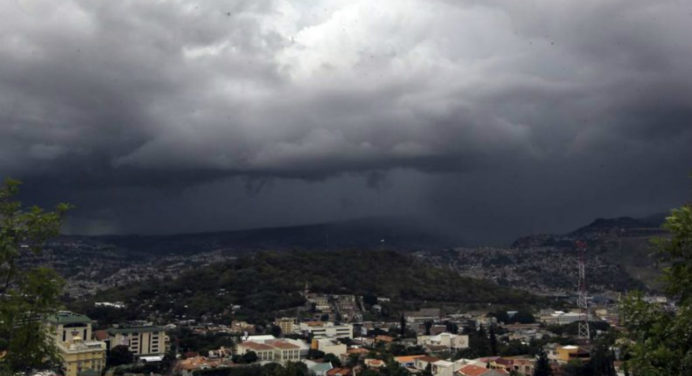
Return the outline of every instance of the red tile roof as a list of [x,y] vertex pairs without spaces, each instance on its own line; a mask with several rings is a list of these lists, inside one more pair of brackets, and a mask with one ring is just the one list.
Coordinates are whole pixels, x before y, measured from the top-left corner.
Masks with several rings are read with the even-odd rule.
[[278,340],[271,340],[273,341],[268,341],[265,343],[276,348],[289,350],[292,349],[300,349],[300,347],[294,344],[289,343],[289,342]]
[[241,345],[245,347],[249,348],[253,350],[273,350],[273,347],[262,343],[252,342],[253,341],[248,341],[246,342],[242,342]]
[[487,372],[489,370],[486,368],[470,364],[463,367],[458,371],[461,375],[466,376],[480,376]]
[[438,358],[425,355],[423,356],[417,358],[417,359],[425,362],[432,363],[437,361],[441,359]]
[[495,360],[496,365],[497,364],[500,364],[506,366],[511,366],[513,363],[513,361],[509,359],[499,358]]
[[381,367],[385,365],[385,363],[383,360],[377,359],[365,359],[364,362],[366,366],[373,367]]
[[347,350],[347,353],[352,354],[367,354],[371,351],[370,350],[363,348],[352,348]]
[[351,370],[348,368],[334,368],[326,372],[327,376],[338,376],[336,375],[346,376],[351,374]]

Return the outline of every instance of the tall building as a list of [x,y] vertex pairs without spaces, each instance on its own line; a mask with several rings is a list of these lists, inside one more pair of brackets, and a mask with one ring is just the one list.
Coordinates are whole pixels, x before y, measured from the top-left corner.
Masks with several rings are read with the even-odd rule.
[[47,329],[50,335],[53,339],[59,354],[63,360],[63,365],[65,376],[77,376],[97,372],[99,375],[104,368],[106,363],[106,344],[101,341],[95,341],[91,340],[92,330],[91,320],[86,316],[66,311],[61,311],[47,318]]
[[119,345],[123,345],[128,346],[130,352],[139,357],[148,356],[164,356],[166,351],[167,337],[163,327],[153,326],[149,325],[147,326],[135,326],[112,328],[107,330],[109,338],[109,349]]
[[296,319],[291,317],[282,317],[284,318],[279,318],[275,320],[274,324],[280,328],[282,333],[287,334],[293,333],[295,329],[295,325]]

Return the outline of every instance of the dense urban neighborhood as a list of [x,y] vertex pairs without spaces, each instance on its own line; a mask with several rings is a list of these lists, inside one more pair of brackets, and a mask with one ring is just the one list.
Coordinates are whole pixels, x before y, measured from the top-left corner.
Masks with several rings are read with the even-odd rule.
[[[448,312],[436,307],[401,312],[397,319],[388,321],[372,321],[364,319],[381,311],[390,301],[389,297],[319,294],[306,289],[303,293],[306,303],[301,320],[294,316],[277,317],[271,322],[254,323],[246,321],[208,322],[184,317],[168,322],[152,322],[136,321],[108,326],[79,313],[61,311],[48,320],[49,329],[64,360],[63,367],[67,376],[87,375],[89,370],[110,375],[149,373],[184,375],[231,375],[263,372],[263,367],[281,367],[283,374],[320,375],[362,375],[415,374],[448,376],[533,375],[537,363],[544,360],[556,375],[564,368],[596,361],[610,362],[616,371],[622,369],[618,360],[619,349],[614,330],[620,324],[617,304],[594,305],[588,318],[593,338],[579,338],[576,325],[584,318],[581,312],[546,309]],[[115,314],[127,308],[123,302],[96,302],[97,312]],[[669,304],[664,297],[650,297],[660,305]]]
[[[62,374],[66,376],[115,375],[172,375],[197,376],[268,375],[413,375],[448,376],[540,375],[627,375],[627,352],[632,343],[621,335],[628,327],[624,308],[627,289],[641,288],[649,293],[638,299],[663,312],[677,312],[676,303],[627,270],[633,265],[609,263],[625,241],[640,248],[651,234],[665,235],[657,221],[622,219],[600,220],[566,235],[523,237],[509,248],[437,248],[397,251],[381,248],[357,250],[323,250],[316,249],[241,252],[212,248],[198,237],[191,244],[205,243],[184,251],[151,253],[137,260],[137,241],[127,240],[131,248],[105,244],[102,239],[56,238],[46,243],[44,252],[28,254],[16,261],[22,268],[41,263],[55,269],[66,278],[66,288],[53,313],[40,317],[41,326],[56,351],[58,368],[30,371],[36,375]],[[586,275],[593,284],[586,287]]]

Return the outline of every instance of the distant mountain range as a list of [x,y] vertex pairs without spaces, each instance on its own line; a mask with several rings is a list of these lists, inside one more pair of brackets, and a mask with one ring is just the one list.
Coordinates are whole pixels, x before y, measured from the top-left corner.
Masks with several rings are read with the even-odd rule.
[[[386,249],[402,251],[411,251],[425,249],[443,249],[464,245],[462,240],[424,223],[406,219],[381,217],[356,219],[346,221],[316,224],[227,231],[165,235],[113,235],[93,236],[67,235],[55,240],[59,243],[72,242],[82,242],[97,245],[114,247],[119,252],[137,256],[181,254],[192,254],[214,251],[222,251],[232,253],[244,253],[262,250],[303,250]],[[514,241],[510,247],[520,248],[548,246],[573,247],[573,241],[578,238],[588,239],[608,234],[622,237],[651,236],[663,233],[660,227],[665,217],[664,213],[641,218],[624,217],[612,218],[599,218],[587,225],[565,234],[539,234],[523,236]]]
[[74,235],[61,237],[58,242],[78,241],[112,246],[123,252],[135,255],[193,254],[212,251],[223,251],[233,253],[243,253],[264,250],[304,250],[385,249],[406,251],[424,248],[441,248],[454,246],[459,242],[429,226],[412,221],[393,218],[366,218],[339,222],[318,224],[230,231],[167,235],[124,235],[84,236]]
[[264,251],[282,252],[303,251],[319,253],[354,250],[361,251],[393,251],[422,255],[421,260],[442,268],[453,268],[460,274],[472,277],[493,280],[500,284],[539,292],[557,289],[569,289],[576,269],[572,265],[576,239],[587,242],[588,273],[592,276],[592,285],[598,284],[601,289],[623,291],[643,285],[655,289],[660,272],[651,256],[650,237],[666,235],[660,227],[666,215],[659,214],[642,218],[623,217],[606,219],[600,218],[585,226],[564,234],[537,234],[519,238],[509,247],[464,247],[459,239],[452,238],[428,225],[406,220],[387,218],[370,218],[322,224],[189,234],[155,235],[62,236],[48,243],[43,256],[27,258],[24,263],[44,263],[52,265],[71,282],[70,287],[80,286],[81,291],[91,291],[108,286],[119,285],[148,275],[147,267],[166,268],[168,275],[174,276],[185,270]]
[[523,248],[549,246],[566,247],[573,248],[575,240],[583,240],[596,239],[615,236],[620,238],[647,237],[661,235],[666,232],[661,227],[667,215],[662,213],[640,218],[625,217],[609,218],[598,218],[587,225],[565,234],[539,234],[523,236],[514,241],[511,246],[514,248]]

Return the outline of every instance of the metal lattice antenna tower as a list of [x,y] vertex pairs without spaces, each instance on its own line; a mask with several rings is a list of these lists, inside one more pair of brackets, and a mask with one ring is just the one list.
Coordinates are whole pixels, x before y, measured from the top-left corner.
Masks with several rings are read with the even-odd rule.
[[585,271],[585,256],[586,244],[582,241],[577,241],[576,244],[579,254],[578,269],[579,276],[578,283],[578,292],[577,305],[580,309],[581,315],[578,325],[578,336],[588,342],[590,338],[589,319],[589,312],[587,294]]

